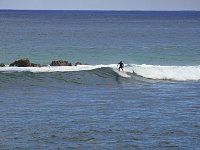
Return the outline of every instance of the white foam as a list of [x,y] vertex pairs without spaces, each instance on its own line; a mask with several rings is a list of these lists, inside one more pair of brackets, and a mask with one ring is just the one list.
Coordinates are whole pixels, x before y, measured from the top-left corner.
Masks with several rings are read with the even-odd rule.
[[78,66],[53,66],[37,67],[1,67],[0,70],[2,72],[61,72],[74,71],[89,70],[95,69],[101,67],[99,66],[84,65],[80,65]]
[[200,80],[200,66],[164,66],[146,65],[133,65],[132,68],[133,70],[136,74],[146,78],[157,79],[162,79],[182,81],[193,80]]

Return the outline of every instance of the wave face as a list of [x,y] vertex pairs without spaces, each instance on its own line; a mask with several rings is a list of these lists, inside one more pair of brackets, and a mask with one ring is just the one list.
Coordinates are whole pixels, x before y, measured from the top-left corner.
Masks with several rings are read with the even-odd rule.
[[89,77],[92,73],[97,75],[97,76],[105,78],[112,77],[112,78],[117,76],[130,79],[135,79],[136,77],[140,77],[148,79],[159,80],[164,80],[185,81],[191,80],[195,81],[200,80],[200,66],[167,66],[145,65],[137,65],[133,64],[129,65],[125,65],[124,70],[125,71],[118,71],[116,64],[111,64],[109,65],[91,65],[69,66],[57,66],[35,67],[1,67],[0,70],[1,73],[9,73],[22,72],[43,73],[64,72],[77,72],[79,73],[84,71],[89,73],[88,75]]

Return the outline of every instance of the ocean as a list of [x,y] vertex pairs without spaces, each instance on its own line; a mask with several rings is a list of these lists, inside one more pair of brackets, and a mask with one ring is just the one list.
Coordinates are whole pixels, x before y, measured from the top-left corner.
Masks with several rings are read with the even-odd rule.
[[[0,150],[20,150],[35,149],[39,150],[62,149],[75,149],[86,150],[90,149],[125,150],[145,150],[149,149],[156,150],[200,150],[200,11],[194,11],[75,11],[40,11],[0,10],[0,63],[4,63],[6,67],[0,67]],[[28,58],[31,62],[44,65],[40,67],[9,67],[9,64],[23,58]],[[68,60],[73,66],[49,66],[52,60]],[[119,71],[117,65],[122,60],[124,64],[124,71]],[[80,62],[85,65],[74,66],[75,62]]]

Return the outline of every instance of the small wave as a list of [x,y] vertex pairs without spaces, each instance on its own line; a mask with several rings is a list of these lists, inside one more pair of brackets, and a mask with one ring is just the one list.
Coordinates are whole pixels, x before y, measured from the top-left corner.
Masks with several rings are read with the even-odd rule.
[[148,65],[141,65],[133,64],[129,65],[125,64],[124,71],[119,71],[116,64],[102,65],[103,64],[99,65],[89,65],[69,66],[55,66],[35,67],[8,67],[8,66],[0,68],[0,72],[8,73],[17,72],[31,72],[35,73],[46,72],[71,72],[86,71],[95,70],[99,73],[96,73],[100,76],[102,76],[106,75],[108,70],[101,71],[97,71],[98,70],[104,68],[109,68],[116,74],[121,77],[128,78],[133,78],[135,76],[139,76],[145,78],[156,80],[168,80],[183,81],[192,80],[197,81],[195,80],[200,80],[200,66],[168,66]]

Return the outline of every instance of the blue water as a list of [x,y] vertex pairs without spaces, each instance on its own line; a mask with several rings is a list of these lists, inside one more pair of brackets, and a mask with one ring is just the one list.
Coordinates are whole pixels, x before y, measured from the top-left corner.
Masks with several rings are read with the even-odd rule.
[[72,11],[58,11],[54,12],[50,11],[18,11],[0,11],[0,38],[1,36],[0,45],[1,53],[0,58],[1,62],[7,63],[23,57],[27,57],[36,62],[48,64],[54,59],[60,58],[67,59],[72,62],[80,61],[92,64],[105,64],[116,63],[122,59],[127,63],[167,65],[199,65],[200,63],[199,57],[200,29],[200,12],[114,12]]
[[[46,65],[50,64],[52,60],[61,59],[67,60],[73,63],[80,61],[89,65],[78,68],[74,67],[46,67],[25,69],[21,68],[0,67],[0,149],[4,150],[17,149],[117,149],[133,149],[138,150],[142,149],[163,150],[196,150],[200,149],[200,65],[200,12],[157,12],[83,11],[22,11],[0,10],[0,63],[8,64],[21,58],[29,58],[32,62]],[[121,60],[126,64],[123,72],[118,72],[113,64],[117,63]],[[104,63],[104,66],[97,66]]]

